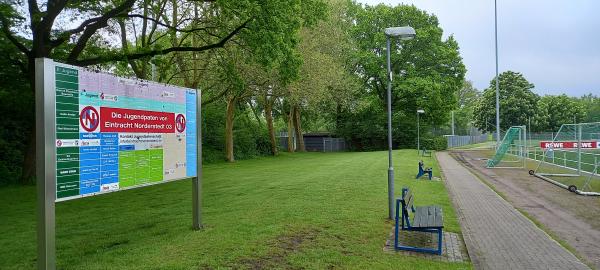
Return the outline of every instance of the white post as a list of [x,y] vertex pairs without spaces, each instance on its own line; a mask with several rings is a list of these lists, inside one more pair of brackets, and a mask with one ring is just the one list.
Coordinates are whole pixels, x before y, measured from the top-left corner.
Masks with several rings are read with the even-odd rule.
[[581,124],[577,124],[576,127],[577,127],[578,141],[578,145],[577,149],[578,153],[578,175],[581,175],[581,153],[582,133],[582,129]]
[[[528,117],[528,125],[527,129],[528,137],[527,145],[530,146],[532,146],[531,135],[531,117]],[[529,151],[527,154],[528,158],[529,156]],[[535,147],[534,145],[533,147]]]
[[523,126],[524,132],[523,137],[524,139],[522,143],[521,144],[524,149],[523,158],[523,167],[526,168],[526,164],[529,153],[528,154],[527,137],[527,127],[525,126]]

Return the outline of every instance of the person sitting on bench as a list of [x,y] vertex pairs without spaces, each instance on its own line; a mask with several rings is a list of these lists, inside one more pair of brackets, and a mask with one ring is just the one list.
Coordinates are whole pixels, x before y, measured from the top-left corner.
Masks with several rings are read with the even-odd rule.
[[432,168],[424,168],[424,163],[421,159],[418,164],[419,164],[419,171],[416,177],[416,179],[418,179],[423,176],[423,175],[428,174],[428,177],[430,181],[432,178]]

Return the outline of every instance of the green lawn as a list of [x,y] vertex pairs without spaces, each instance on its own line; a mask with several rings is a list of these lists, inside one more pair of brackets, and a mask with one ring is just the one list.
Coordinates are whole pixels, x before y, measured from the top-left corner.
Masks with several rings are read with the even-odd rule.
[[[553,159],[548,153],[544,159],[544,153],[540,147],[535,149],[530,149],[529,154],[530,158],[538,160],[542,160],[543,158],[546,162],[575,169],[579,168],[578,167],[578,156],[577,149],[562,150],[558,149],[554,150]],[[583,171],[592,172],[594,171],[596,163],[600,163],[600,150],[594,150],[583,150],[581,153],[581,168]]]
[[[191,182],[187,180],[70,201],[57,203],[57,253],[58,269],[201,269],[232,268],[381,269],[471,269],[471,263],[444,263],[406,255],[383,253],[382,248],[393,223],[387,220],[387,152],[366,152],[362,153],[321,153],[283,154],[278,157],[242,161],[232,164],[205,165],[203,203],[205,230],[197,232],[191,230]],[[0,269],[31,269],[35,267],[35,187],[9,187],[0,190]],[[418,158],[415,150],[403,150],[394,152],[396,175],[396,193],[399,194],[402,186],[409,186],[415,191],[416,205],[437,204],[443,206],[446,229],[457,233],[460,229],[443,183],[439,181],[414,180]],[[423,158],[426,165],[434,167],[434,175],[440,175],[434,158]]]
[[[543,151],[538,148],[529,152],[529,159],[526,160],[526,170],[533,170],[541,174],[577,174],[577,153],[572,151],[555,150],[554,159],[546,157],[545,162],[540,162],[544,157]],[[553,180],[568,186],[574,185],[580,190],[588,192],[600,192],[600,175],[597,171],[595,174],[585,173],[586,172],[594,172],[595,168],[592,164],[600,159],[600,152],[597,150],[587,150],[582,152],[582,163],[581,168],[584,173],[579,176],[545,176]],[[517,155],[512,155],[506,154],[498,166],[515,167],[523,166],[523,162],[510,163],[519,159]],[[496,153],[492,150],[485,151],[487,156],[492,157]]]
[[486,149],[493,149],[495,145],[496,142],[494,141],[486,141],[488,142],[484,142],[475,144],[471,144],[452,148],[452,150],[469,150],[473,149],[477,150]]

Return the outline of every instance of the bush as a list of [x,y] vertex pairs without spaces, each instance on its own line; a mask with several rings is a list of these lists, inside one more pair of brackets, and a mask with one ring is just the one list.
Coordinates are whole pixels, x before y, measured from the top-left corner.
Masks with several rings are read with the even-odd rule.
[[16,89],[6,88],[3,85],[0,89],[0,113],[3,117],[0,123],[0,186],[4,185],[17,183],[21,173],[21,168],[28,141],[33,127],[34,117],[33,96],[28,88]]
[[[234,140],[234,158],[240,160],[253,158],[259,156],[270,155],[270,143],[267,131],[265,126],[257,122],[244,107],[236,111],[236,116],[234,122],[233,138]],[[207,163],[220,162],[225,160],[225,106],[224,102],[216,102],[203,107],[203,123],[203,161]]]
[[435,136],[433,137],[426,137],[421,139],[421,149],[434,150],[439,151],[448,149],[447,148],[447,140],[445,137],[441,136]]

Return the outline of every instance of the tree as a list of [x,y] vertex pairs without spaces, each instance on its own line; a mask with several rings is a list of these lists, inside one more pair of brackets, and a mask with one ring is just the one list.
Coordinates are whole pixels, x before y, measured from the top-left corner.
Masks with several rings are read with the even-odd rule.
[[535,131],[558,131],[560,127],[564,124],[578,123],[585,119],[585,110],[583,105],[576,99],[563,94],[555,96],[551,95],[542,96],[538,103],[537,110],[536,124],[534,125]]
[[15,184],[21,173],[21,164],[24,156],[25,142],[22,138],[26,138],[29,131],[29,127],[34,121],[33,111],[30,109],[33,105],[33,99],[32,94],[29,90],[29,83],[26,78],[22,76],[22,71],[25,67],[21,65],[23,59],[16,60],[17,57],[22,57],[18,51],[4,35],[0,33],[0,66],[3,66],[0,70],[0,115],[4,116],[0,122],[0,165],[0,186],[7,184]]
[[583,107],[586,112],[586,116],[583,120],[583,122],[600,122],[600,97],[597,96],[592,94],[587,94],[583,96],[579,99],[579,101]]
[[302,115],[309,115],[314,118],[319,118],[330,111],[335,111],[338,105],[346,102],[352,97],[351,93],[358,88],[357,80],[352,73],[352,41],[348,31],[350,27],[350,20],[347,16],[348,12],[348,1],[330,1],[330,7],[327,19],[320,21],[313,27],[305,27],[300,32],[300,42],[298,48],[298,52],[302,61],[298,78],[288,85],[285,98],[290,109],[286,108],[288,124],[288,134],[296,133],[297,151],[305,151],[303,136]]
[[455,134],[462,135],[468,134],[470,126],[472,122],[473,116],[473,111],[476,101],[481,97],[481,92],[474,87],[471,81],[465,80],[463,86],[456,94],[457,95],[458,107],[454,112],[454,116]]
[[[538,110],[537,103],[540,97],[531,91],[535,86],[527,81],[521,73],[511,71],[507,71],[499,74],[500,106],[500,126],[502,130],[506,130],[511,126],[528,124],[528,117],[536,115]],[[474,125],[482,131],[495,132],[495,122],[496,116],[495,103],[496,97],[495,78],[490,82],[490,86],[484,90],[483,94],[476,103],[474,109]]]
[[357,71],[365,83],[367,92],[378,96],[381,101],[381,107],[386,104],[387,79],[386,58],[386,40],[384,29],[391,26],[409,25],[416,29],[417,38],[399,43],[394,38],[391,57],[393,77],[392,105],[395,111],[402,111],[412,116],[414,111],[418,108],[425,109],[428,113],[426,117],[435,124],[446,123],[449,118],[447,112],[456,107],[455,93],[462,85],[466,70],[461,59],[457,42],[451,35],[447,40],[442,39],[443,30],[439,27],[438,18],[412,6],[402,5],[391,7],[382,4],[375,6],[367,6],[355,9],[356,23],[352,30],[358,49],[356,55]]
[[473,86],[473,85],[472,81],[466,80],[465,79],[462,86],[456,94],[457,95],[458,107],[461,108],[466,108],[473,107],[475,103],[479,98],[481,96],[481,92]]
[[[318,13],[322,4],[321,0],[294,0],[290,1],[268,0],[224,0],[220,1],[202,0],[157,1],[150,5],[151,1],[131,0],[104,1],[100,0],[90,1],[51,0],[43,1],[30,0],[26,2],[15,0],[0,3],[0,31],[24,57],[19,64],[30,83],[32,93],[35,88],[34,59],[41,57],[50,57],[65,63],[81,66],[113,64],[122,61],[128,62],[139,76],[145,76],[147,69],[133,67],[138,64],[135,60],[146,61],[155,56],[166,55],[179,52],[202,52],[221,48],[236,37],[254,54],[257,62],[265,66],[292,58],[296,41],[296,34],[303,21],[310,22],[316,20],[313,11]],[[33,178],[35,165],[35,129],[29,137],[29,144],[23,167],[22,182],[26,182]],[[119,28],[122,35],[129,29],[133,32],[133,37],[140,40],[139,46],[128,48],[128,37],[122,38],[122,47],[114,46],[104,37],[111,33],[118,32]],[[179,24],[172,24],[168,16],[163,16],[167,11],[196,10],[193,6],[199,4],[211,10],[199,17],[192,12],[179,12],[172,18],[178,18]],[[169,44],[158,41],[163,39],[165,33],[170,32],[181,38],[178,42]],[[185,43],[194,35],[199,36],[198,42],[194,44]],[[79,25],[70,28],[71,21],[82,21]],[[16,10],[24,10],[28,14],[19,14]],[[137,29],[141,29],[142,33],[138,36]]]
[[[402,5],[392,7],[381,4],[376,6],[354,4],[350,10],[353,25],[350,30],[356,50],[352,51],[355,65],[353,70],[363,84],[361,95],[361,100],[342,110],[351,114],[344,117],[344,126],[338,127],[344,136],[361,145],[384,145],[380,142],[385,138],[386,120],[378,114],[385,114],[387,85],[388,79],[386,57],[386,37],[383,30],[388,27],[409,25],[416,29],[416,39],[400,42],[392,38],[391,58],[393,78],[392,92],[393,122],[395,141],[398,145],[405,146],[412,145],[414,137],[416,141],[416,109],[422,109],[426,111],[421,123],[428,123],[436,125],[447,123],[450,117],[449,112],[457,106],[456,93],[462,86],[466,70],[461,59],[457,42],[452,36],[442,39],[443,32],[436,17],[412,6]],[[356,120],[365,121],[358,124]]]

